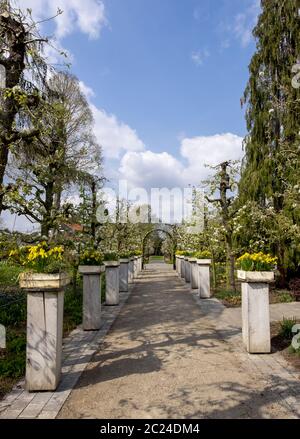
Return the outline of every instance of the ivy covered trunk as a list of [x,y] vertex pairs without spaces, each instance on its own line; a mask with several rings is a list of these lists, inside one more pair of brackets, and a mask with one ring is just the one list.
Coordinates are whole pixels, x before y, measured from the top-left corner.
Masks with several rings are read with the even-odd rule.
[[26,32],[23,23],[15,19],[10,14],[3,5],[0,17],[0,64],[5,68],[6,89],[1,90],[0,123],[0,215],[4,208],[3,201],[5,192],[4,181],[4,177],[8,160],[9,149],[13,144],[18,139],[14,128],[15,122],[15,118],[21,107],[21,92],[14,92],[13,89],[20,84],[22,75],[25,68],[26,38]]

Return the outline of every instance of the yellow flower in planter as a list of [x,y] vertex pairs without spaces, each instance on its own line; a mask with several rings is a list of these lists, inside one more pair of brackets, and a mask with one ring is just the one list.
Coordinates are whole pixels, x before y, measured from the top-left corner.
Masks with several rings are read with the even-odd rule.
[[237,261],[239,268],[245,271],[273,271],[277,263],[277,257],[273,257],[272,255],[260,252],[253,254],[246,253],[240,257]]
[[64,264],[64,247],[58,246],[51,248],[45,241],[35,246],[24,247],[19,250],[12,250],[9,256],[15,259],[19,259],[19,263],[27,269],[33,272],[46,273],[56,273],[60,272],[63,268]]

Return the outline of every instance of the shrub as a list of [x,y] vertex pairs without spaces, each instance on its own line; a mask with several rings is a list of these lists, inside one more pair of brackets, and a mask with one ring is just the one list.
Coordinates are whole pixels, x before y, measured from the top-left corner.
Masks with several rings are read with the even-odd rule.
[[3,261],[1,262],[0,263],[0,286],[6,287],[11,286],[18,286],[18,278],[23,269],[19,266],[12,263],[8,261]]
[[196,252],[194,255],[195,258],[200,259],[211,259],[212,256],[210,251],[206,250],[204,250],[202,251]]
[[286,339],[290,340],[293,338],[294,334],[292,333],[292,329],[296,323],[296,318],[283,318],[283,320],[280,324],[280,335]]
[[121,258],[119,259],[129,259],[131,256],[130,252],[124,252],[120,253],[119,257]]
[[178,251],[177,250],[176,255],[180,256],[189,257],[193,257],[194,253],[194,252],[186,250],[182,251]]
[[78,288],[75,293],[71,287],[67,288],[64,299],[64,332],[65,334],[70,332],[82,322],[82,281],[80,281]]
[[25,293],[16,293],[12,294],[6,294],[0,298],[0,322],[5,326],[18,327],[22,323],[26,321],[26,297]]
[[214,296],[218,299],[225,302],[228,306],[237,307],[241,306],[241,295],[239,292],[224,290],[220,290],[215,292]]
[[108,252],[104,254],[104,261],[118,261],[119,259],[119,254],[115,252]]
[[7,337],[7,348],[4,357],[0,359],[0,376],[3,377],[17,378],[21,377],[24,373],[25,369],[26,345],[26,336],[25,332],[20,333],[14,330],[8,330]]
[[94,249],[86,249],[80,257],[80,263],[81,265],[98,266],[102,264],[103,262],[103,255],[101,252]]
[[279,303],[289,303],[293,302],[293,298],[289,292],[283,292],[278,295],[278,299]]
[[300,298],[300,279],[298,278],[294,278],[296,279],[292,279],[289,283],[289,287],[292,293],[297,299]]

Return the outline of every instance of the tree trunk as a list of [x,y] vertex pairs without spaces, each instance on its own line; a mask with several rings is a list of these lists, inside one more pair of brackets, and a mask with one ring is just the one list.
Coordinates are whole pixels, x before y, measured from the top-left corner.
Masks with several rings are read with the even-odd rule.
[[54,195],[54,183],[55,182],[51,181],[47,183],[45,191],[45,201],[44,206],[45,210],[43,216],[41,224],[41,235],[49,239],[49,234],[53,227],[53,217]]
[[[4,66],[6,74],[6,88],[11,90],[20,84],[20,79],[25,67],[26,37],[26,32],[22,22],[16,20],[10,15],[0,15],[0,40],[5,41],[9,50],[7,58],[0,56],[0,63]],[[0,216],[4,208],[3,199],[5,194],[4,177],[8,160],[9,149],[10,145],[13,141],[14,126],[15,118],[19,111],[20,107],[20,103],[12,95],[4,99],[1,96],[0,123]]]

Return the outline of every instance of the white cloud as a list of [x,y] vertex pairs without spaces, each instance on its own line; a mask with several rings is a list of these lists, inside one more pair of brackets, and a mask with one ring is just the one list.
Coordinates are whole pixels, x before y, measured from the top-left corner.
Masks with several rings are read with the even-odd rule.
[[[62,65],[67,62],[69,64],[73,62],[73,55],[67,50],[63,46],[62,42],[63,38],[76,32],[80,32],[86,35],[91,39],[95,39],[99,37],[102,29],[107,23],[105,7],[103,0],[12,0],[15,6],[20,8],[25,12],[27,8],[32,10],[32,17],[37,23],[41,22],[39,25],[42,36],[50,32],[48,26],[54,26],[54,32],[52,27],[51,28],[51,44],[45,44],[44,49],[44,54],[48,63],[54,65]],[[63,51],[67,56],[67,60],[61,54]],[[58,9],[63,12],[57,16]]]
[[85,84],[83,81],[79,81],[79,86],[81,91],[87,99],[89,99],[95,97],[95,93],[93,89]]
[[210,52],[206,49],[202,49],[204,50],[199,50],[192,53],[191,56],[192,61],[198,66],[199,66],[203,65],[204,61],[210,56]]
[[240,159],[242,155],[242,144],[243,138],[231,133],[226,133],[222,134],[218,134],[210,136],[202,136],[183,139],[181,145],[181,155],[188,160],[190,165],[197,161],[197,163],[205,163],[213,165],[216,165],[227,159]]
[[104,4],[102,0],[20,0],[16,0],[14,1],[20,4],[22,9],[31,8],[35,19],[40,20],[47,19],[56,14],[59,7],[64,13],[55,18],[55,35],[57,39],[61,39],[66,36],[71,34],[75,31],[79,31],[93,39],[98,38],[102,29],[107,23]]
[[183,166],[178,160],[167,152],[157,153],[148,150],[141,152],[127,152],[121,160],[121,165],[119,170],[122,178],[127,179],[130,187],[142,187],[146,189],[164,187],[172,188],[173,187],[182,186],[183,182],[182,178]]
[[226,160],[235,160],[243,158],[242,146],[243,138],[230,133],[209,136],[204,136],[189,138],[184,138],[181,143],[180,158],[176,158],[167,152],[157,153],[148,150],[140,152],[127,152],[121,160],[120,173],[121,178],[127,179],[129,186],[142,187],[148,189],[152,187],[186,187],[190,184],[200,184],[211,172],[204,164],[216,165]]
[[116,159],[120,158],[121,154],[127,151],[142,151],[146,148],[144,144],[137,134],[135,130],[123,122],[118,120],[116,116],[112,114],[108,114],[105,110],[97,108],[94,104],[90,104],[95,122],[94,132],[99,143],[103,149],[104,157],[110,159]]
[[202,136],[183,139],[181,146],[181,155],[187,162],[184,172],[184,179],[186,183],[194,184],[198,184],[210,174],[210,170],[205,167],[206,164],[214,166],[226,160],[237,160],[242,159],[243,155],[242,144],[243,138],[231,133],[226,133],[209,136]]

